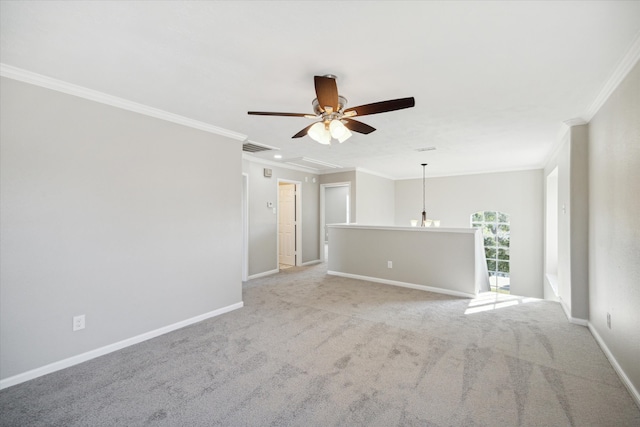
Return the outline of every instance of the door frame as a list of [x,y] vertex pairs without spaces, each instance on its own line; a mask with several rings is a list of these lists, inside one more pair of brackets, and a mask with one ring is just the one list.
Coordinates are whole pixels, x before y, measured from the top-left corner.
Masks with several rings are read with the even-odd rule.
[[295,252],[295,265],[298,266],[302,265],[302,214],[301,216],[302,208],[302,182],[293,180],[277,178],[276,205],[277,209],[276,228],[276,269],[279,269],[279,249],[280,245],[279,238],[279,222],[280,204],[279,187],[281,183],[288,184],[295,184],[295,243],[296,247]]
[[319,235],[320,239],[319,246],[320,261],[322,262],[326,261],[324,248],[325,242],[325,238],[324,240],[326,226],[325,211],[325,192],[327,188],[336,187],[348,187],[348,196],[349,198],[347,202],[347,223],[351,223],[351,199],[352,195],[351,190],[351,182],[347,181],[348,182],[341,182],[321,184],[320,187],[320,214]]
[[248,275],[249,239],[249,174],[242,172],[242,234],[241,279],[243,281],[248,281]]

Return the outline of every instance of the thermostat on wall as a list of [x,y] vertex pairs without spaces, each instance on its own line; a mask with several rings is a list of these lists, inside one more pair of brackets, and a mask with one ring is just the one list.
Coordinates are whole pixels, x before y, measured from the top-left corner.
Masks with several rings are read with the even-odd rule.
[[271,177],[272,175],[272,169],[268,168],[264,168],[264,177]]

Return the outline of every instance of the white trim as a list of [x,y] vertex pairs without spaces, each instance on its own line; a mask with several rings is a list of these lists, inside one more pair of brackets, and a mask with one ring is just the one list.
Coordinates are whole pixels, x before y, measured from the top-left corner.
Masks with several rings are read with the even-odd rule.
[[[307,157],[295,157],[293,158],[288,158],[281,160],[284,162],[302,167],[309,168],[320,171],[325,171],[323,170],[331,169],[342,168],[342,166]],[[312,166],[305,166],[307,165],[296,163],[299,162],[304,162],[314,164],[314,165],[323,166],[323,168],[320,168]]]
[[587,121],[580,117],[576,118],[570,119],[563,121],[564,124],[570,128],[575,126],[584,125],[588,123]]
[[542,169],[546,169],[549,165],[557,156],[564,144],[567,139],[570,127],[564,122],[561,124],[551,149],[548,153],[541,167]]
[[588,122],[590,121],[609,98],[614,91],[624,79],[635,65],[640,59],[640,32],[639,32],[632,43],[616,66],[612,74],[607,80],[598,95],[582,117]]
[[0,390],[34,379],[44,375],[58,371],[119,350],[185,327],[190,325],[243,307],[243,301],[200,315],[154,330],[111,344],[65,359],[7,378],[0,381]]
[[242,241],[242,281],[248,281],[248,268],[249,228],[249,174],[242,172],[243,180],[242,186],[243,188],[243,201],[242,199],[243,208],[242,217],[243,221],[242,228],[243,232]]
[[598,333],[594,325],[590,322],[588,322],[588,328],[591,333],[611,364],[623,383],[626,387],[637,405],[640,409],[640,392],[635,387],[615,358],[602,338]]
[[469,298],[476,298],[477,294],[468,293],[423,285],[416,284],[372,277],[353,274],[328,270],[326,274],[332,275],[354,279],[361,280],[408,288],[443,294],[460,297]]
[[279,273],[280,271],[279,269],[275,269],[273,270],[267,271],[248,276],[248,280],[250,280],[267,276]]
[[282,168],[316,175],[320,175],[317,170],[310,168],[299,166],[295,166],[290,164],[286,164],[281,162],[260,158],[262,157],[257,157],[246,152],[242,152],[243,159],[244,159],[254,163],[261,163],[266,165],[278,167]]
[[570,323],[582,326],[588,326],[588,320],[584,319],[576,318],[572,317],[569,308],[561,297],[559,295],[558,300],[569,322]]
[[432,226],[426,227],[415,226],[417,227],[393,226],[361,225],[356,224],[331,224],[327,226],[332,228],[351,229],[381,230],[420,232],[436,232],[459,233],[474,234],[482,231],[478,228],[473,228],[471,227],[467,228],[437,227]]
[[300,266],[302,258],[302,186],[302,182],[288,179],[278,178],[277,181],[277,189],[276,194],[277,198],[276,241],[276,265],[279,265],[279,218],[280,210],[279,189],[280,183],[293,184],[295,188],[295,209],[296,221],[295,219],[296,230],[295,239],[296,239],[295,262],[295,266]]
[[342,167],[338,169],[324,170],[319,173],[323,175],[336,173],[351,172],[361,172],[391,180],[396,180],[396,178],[376,172],[360,167]]
[[318,264],[322,262],[320,259],[315,260],[309,261],[300,264],[301,266],[305,266]]
[[546,277],[549,284],[555,296],[558,297],[558,279],[556,274],[546,273]]
[[356,172],[360,172],[379,177],[391,180],[395,180],[393,177],[377,172],[372,171],[364,168],[358,167],[356,167],[355,170]]
[[239,133],[185,117],[104,93],[45,76],[15,67],[0,63],[0,75],[9,78],[42,87],[75,96],[103,104],[126,110],[208,132],[244,142],[248,136]]
[[[476,171],[472,171],[453,173],[431,173],[426,175],[426,179],[435,178],[449,177],[462,176],[467,176],[502,173],[517,172],[536,170],[543,169],[544,165],[537,164],[536,165],[526,166],[516,168],[512,168],[496,169]],[[422,175],[417,177],[403,178],[389,178],[395,181],[411,180],[422,179]]]

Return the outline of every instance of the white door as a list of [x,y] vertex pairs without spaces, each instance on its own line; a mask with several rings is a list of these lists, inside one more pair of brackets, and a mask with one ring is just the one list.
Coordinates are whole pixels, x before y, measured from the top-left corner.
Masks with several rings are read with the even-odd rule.
[[279,183],[279,215],[278,219],[279,223],[279,264],[295,265],[296,261],[295,257],[296,255],[296,205],[295,184]]

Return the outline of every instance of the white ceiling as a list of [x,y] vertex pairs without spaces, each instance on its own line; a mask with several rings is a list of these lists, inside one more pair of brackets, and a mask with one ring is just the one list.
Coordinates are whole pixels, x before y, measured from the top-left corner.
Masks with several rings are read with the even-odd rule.
[[[284,159],[304,157],[347,167],[357,167],[396,179],[422,177],[421,163],[428,162],[428,176],[536,168],[541,167],[555,145],[563,121],[581,118],[588,121],[595,101],[619,65],[637,45],[640,32],[640,1],[428,2],[310,1],[288,2],[194,2],[144,1],[140,2],[2,1],[0,5],[1,63],[16,67],[247,135],[251,141],[280,148]],[[294,140],[290,137],[312,122],[304,118],[248,116],[247,110],[311,113],[314,94],[313,75],[337,74],[339,92],[349,100],[349,106],[411,96],[416,98],[415,108],[359,118],[379,130],[369,135],[354,134],[346,143],[323,146],[306,137]],[[273,161],[273,150],[256,155]],[[415,149],[436,146],[436,151],[419,152]]]

